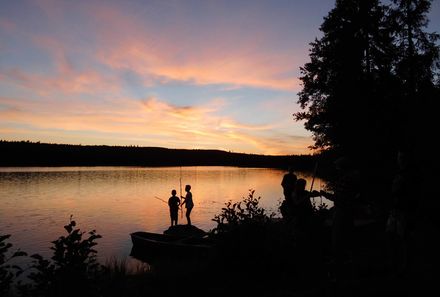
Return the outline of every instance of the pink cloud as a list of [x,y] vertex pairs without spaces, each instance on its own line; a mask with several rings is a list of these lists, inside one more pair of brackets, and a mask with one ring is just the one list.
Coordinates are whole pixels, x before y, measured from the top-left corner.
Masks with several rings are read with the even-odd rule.
[[12,21],[6,18],[0,18],[0,30],[1,30],[7,33],[11,33],[15,31],[17,27],[15,23],[15,22]]
[[211,36],[201,39],[182,22],[176,21],[179,26],[162,26],[160,32],[156,32],[146,24],[124,14],[119,9],[108,7],[91,10],[98,23],[107,25],[98,27],[98,38],[100,45],[96,57],[104,64],[116,69],[128,69],[137,73],[144,78],[146,83],[150,84],[152,79],[174,80],[200,84],[228,84],[238,86],[246,86],[287,90],[298,90],[299,82],[297,78],[284,75],[294,70],[294,52],[279,49],[269,44],[264,44],[264,36],[249,36],[237,34],[231,35],[227,24],[222,24],[225,28],[220,28]]
[[58,72],[54,75],[44,75],[25,72],[19,69],[10,69],[5,71],[2,76],[5,80],[22,86],[28,88],[41,95],[46,95],[55,92],[63,92],[65,95],[73,93],[88,93],[90,94],[100,92],[116,92],[121,88],[114,78],[108,77],[104,77],[96,71],[90,70],[78,72],[70,72],[62,71]]
[[[31,72],[17,67],[3,70],[0,72],[0,76],[4,80],[30,89],[36,93],[42,95],[58,92],[65,93],[63,95],[84,93],[88,94],[116,92],[121,90],[121,84],[118,78],[112,73],[108,74],[104,74],[94,69],[86,64],[86,60],[81,61],[87,65],[81,68],[77,65],[73,64],[69,57],[75,54],[79,54],[87,52],[89,50],[80,48],[76,45],[72,44],[65,40],[51,36],[38,34],[26,36],[32,41],[34,45],[48,54],[49,58],[53,63],[53,69],[43,69],[45,74]],[[53,18],[63,10],[59,9],[55,9],[50,13]],[[40,1],[44,7],[50,6],[51,1]]]
[[68,60],[67,55],[68,51],[66,47],[66,43],[58,39],[52,37],[46,36],[39,35],[35,36],[32,36],[32,40],[34,44],[48,53],[50,57],[54,62],[56,69],[59,73],[63,75],[68,74],[73,74],[74,70],[72,63]]
[[[104,74],[92,69],[75,69],[68,57],[76,52],[86,56],[90,61],[99,62],[115,70],[129,70],[138,74],[146,85],[178,81],[195,84],[225,84],[235,88],[244,86],[285,90],[299,90],[299,82],[297,78],[285,73],[292,73],[295,67],[293,50],[279,48],[268,43],[264,30],[256,34],[241,34],[235,26],[222,21],[211,34],[204,34],[202,38],[193,32],[194,28],[181,18],[170,21],[165,21],[158,32],[156,27],[147,20],[134,17],[119,7],[92,3],[77,5],[91,24],[91,30],[85,33],[95,43],[92,48],[87,48],[66,36],[59,38],[53,36],[33,35],[29,36],[33,43],[48,53],[55,64],[56,73],[52,76],[27,73],[18,74],[18,68],[9,72],[16,81],[30,87],[39,84],[46,87],[44,92],[53,89],[75,93],[90,92],[92,85],[97,84],[97,89],[113,88],[120,83],[117,78],[109,78],[109,74]],[[38,5],[51,20],[54,26],[62,22],[69,5],[50,0],[38,0]]]
[[54,0],[34,0],[35,4],[44,12],[45,16],[53,20],[61,20],[64,16],[66,8],[66,2]]

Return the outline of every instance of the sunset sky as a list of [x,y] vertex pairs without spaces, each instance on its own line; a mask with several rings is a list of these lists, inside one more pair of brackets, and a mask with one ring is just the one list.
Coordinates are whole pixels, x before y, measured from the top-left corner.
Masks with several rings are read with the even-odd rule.
[[[334,5],[334,0],[274,0],[224,1],[158,0],[116,1],[0,0],[0,140],[26,140],[57,143],[155,146],[174,148],[219,149],[228,151],[263,154],[288,154],[309,153],[308,146],[312,144],[310,133],[303,128],[303,123],[293,121],[292,114],[300,109],[296,103],[299,84],[299,67],[308,61],[309,42],[320,36],[319,27],[324,17]],[[435,1],[432,8],[430,31],[440,31],[440,1]]]

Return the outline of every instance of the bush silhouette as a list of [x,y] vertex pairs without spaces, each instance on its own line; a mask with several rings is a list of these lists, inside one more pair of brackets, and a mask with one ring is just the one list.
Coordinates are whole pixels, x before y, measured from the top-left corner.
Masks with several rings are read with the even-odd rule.
[[22,268],[16,265],[11,264],[11,260],[18,257],[26,256],[26,253],[18,250],[11,254],[9,252],[13,245],[7,242],[11,235],[0,235],[0,295],[3,296],[7,295],[14,280],[23,272]]
[[61,236],[56,240],[52,242],[53,255],[50,260],[44,259],[41,255],[35,254],[31,256],[33,260],[29,277],[34,283],[21,286],[22,295],[37,296],[98,296],[99,292],[98,281],[103,272],[103,268],[97,261],[96,252],[93,247],[97,245],[96,240],[102,237],[94,230],[87,232],[86,238],[82,238],[86,233],[76,228],[76,224],[71,215],[69,224],[65,225],[64,228],[67,232],[67,236]]

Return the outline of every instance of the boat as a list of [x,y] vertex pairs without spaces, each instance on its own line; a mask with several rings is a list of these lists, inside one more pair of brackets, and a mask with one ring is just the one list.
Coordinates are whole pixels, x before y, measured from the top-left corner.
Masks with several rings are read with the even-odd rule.
[[154,233],[142,231],[138,231],[130,234],[133,245],[131,255],[138,259],[146,262],[150,262],[166,258],[170,260],[175,259],[186,259],[199,258],[211,255],[215,247],[215,242],[206,236],[201,237],[193,236],[174,235]]

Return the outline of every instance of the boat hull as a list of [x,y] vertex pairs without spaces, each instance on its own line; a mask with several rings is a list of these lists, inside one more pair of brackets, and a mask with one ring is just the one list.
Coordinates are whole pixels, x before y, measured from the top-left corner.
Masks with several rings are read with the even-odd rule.
[[140,260],[150,263],[166,259],[171,261],[176,260],[200,258],[206,257],[211,255],[215,248],[215,243],[211,240],[207,238],[187,237],[183,236],[162,234],[138,231],[140,232],[130,233],[133,245],[131,255]]

